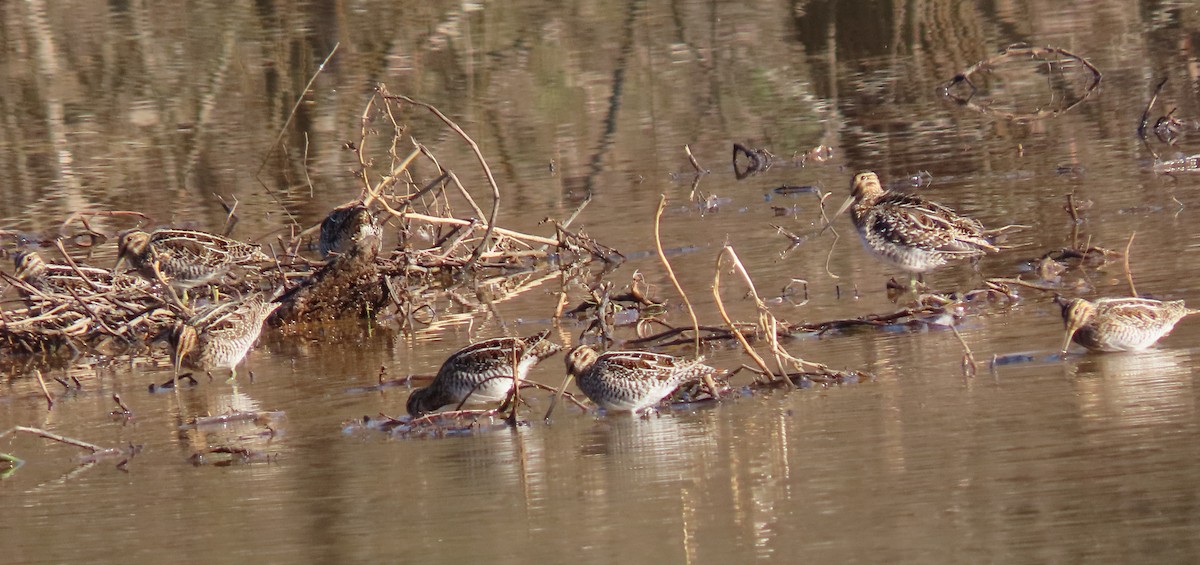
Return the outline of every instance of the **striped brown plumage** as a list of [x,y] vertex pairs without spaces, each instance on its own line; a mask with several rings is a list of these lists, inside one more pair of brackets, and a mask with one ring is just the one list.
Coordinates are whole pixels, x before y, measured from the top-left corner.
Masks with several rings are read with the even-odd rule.
[[154,264],[172,286],[185,289],[204,284],[218,278],[235,266],[269,262],[270,258],[262,252],[258,245],[238,241],[206,232],[176,229],[160,229],[150,232],[135,229],[122,232],[118,241],[118,254],[117,267],[126,260],[144,277],[152,281],[157,281],[154,269]]
[[503,400],[511,392],[514,361],[517,368],[518,380],[523,380],[535,364],[561,350],[561,346],[548,340],[549,330],[543,331],[526,338],[501,337],[486,340],[468,346],[452,354],[442,365],[432,383],[428,386],[413,392],[407,402],[407,412],[414,417],[450,405],[456,405],[467,399],[479,402]]
[[913,195],[897,193],[885,190],[874,172],[860,172],[854,177],[851,195],[838,211],[838,216],[849,207],[852,220],[866,248],[878,257],[910,273],[924,273],[952,262],[978,257],[999,250],[989,239],[987,231],[979,221],[958,214],[949,208]]
[[1067,301],[1060,301],[1066,332],[1062,350],[1066,351],[1071,341],[1083,346],[1090,350],[1108,352],[1141,350],[1148,348],[1170,332],[1182,318],[1197,311],[1188,309],[1182,300],[1167,301],[1139,298],[1102,298],[1091,302],[1080,297]]
[[689,360],[652,352],[640,351],[613,351],[598,353],[589,346],[581,345],[568,352],[566,359],[568,373],[574,376],[580,389],[596,404],[607,411],[626,412],[638,412],[658,404],[683,384],[701,379],[704,375],[714,373],[714,369],[702,363],[702,359]]
[[196,313],[187,322],[179,322],[172,328],[169,338],[172,351],[172,361],[177,375],[184,366],[206,371],[222,368],[229,368],[231,380],[236,377],[236,367],[245,357],[260,335],[266,318],[280,305],[261,295],[255,295],[239,301],[230,301],[210,306]]

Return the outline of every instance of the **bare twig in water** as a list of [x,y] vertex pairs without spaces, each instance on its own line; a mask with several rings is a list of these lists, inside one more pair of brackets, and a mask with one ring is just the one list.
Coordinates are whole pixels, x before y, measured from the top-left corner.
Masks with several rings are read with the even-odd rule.
[[1072,220],[1072,248],[1078,247],[1078,239],[1080,223],[1080,219],[1074,191],[1066,195],[1067,205],[1067,210]]
[[985,283],[997,285],[1013,285],[1043,291],[1063,291],[1062,285],[1054,285],[1027,281],[1017,278],[990,278],[985,280]]
[[718,256],[714,280],[712,287],[714,298],[721,316],[746,353],[750,356],[765,374],[772,374],[772,370],[767,365],[765,361],[755,350],[727,313],[720,295],[720,279],[723,266],[723,260],[726,255],[730,255],[733,261],[738,261],[736,254],[730,246],[726,245]]
[[230,412],[214,415],[197,417],[180,426],[179,429],[195,429],[208,426],[221,425],[236,422],[253,422],[257,424],[265,425],[283,417],[284,413],[280,411],[253,411],[231,410]]
[[950,328],[964,349],[963,366],[964,375],[968,378],[974,377],[977,373],[977,363],[975,358],[971,349],[955,326],[951,323]]
[[1138,297],[1130,267],[1130,250],[1137,232],[1132,232],[1124,251],[1123,264],[1124,272],[1129,287],[1130,297]]
[[690,148],[690,145],[685,144],[684,149],[690,163],[693,167],[697,176],[708,174],[708,170],[702,168],[693,154]]
[[[995,115],[1012,120],[1038,120],[1053,117],[1068,111],[1085,101],[1098,87],[1102,79],[1102,73],[1085,58],[1060,48],[1052,47],[1038,47],[1020,44],[1015,44],[1006,48],[1000,53],[977,63],[957,74],[950,80],[939,87],[941,94],[968,108],[981,113]],[[1080,95],[1074,100],[1069,101],[1065,100],[1057,107],[1038,107],[1031,111],[1005,110],[987,101],[980,103],[973,99],[979,91],[972,79],[979,72],[991,72],[1008,59],[1019,60],[1037,60],[1044,61],[1048,64],[1064,59],[1077,62],[1091,74],[1090,79]],[[964,96],[952,91],[957,86],[963,83],[971,90]]]
[[40,370],[34,368],[34,372],[38,380],[39,384],[48,404],[47,409],[52,410],[54,405],[54,401],[52,396],[48,391],[44,380]]
[[100,446],[80,440],[53,433],[42,429],[23,426],[15,426],[0,434],[0,438],[18,432],[34,435],[43,438],[88,450],[92,453],[100,453],[115,452],[118,450]]
[[[472,226],[472,221],[457,218],[432,216],[413,212],[401,213],[396,217],[413,219],[425,222],[437,224],[447,224],[463,226]],[[555,246],[560,242],[558,240],[535,235],[518,232],[504,228],[496,227],[494,233],[517,239],[525,240],[532,243]]]
[[118,394],[114,392],[112,396],[113,401],[118,405],[119,409],[118,411],[113,411],[111,414],[115,416],[119,416],[132,417],[132,410],[126,405]]
[[831,278],[838,279],[841,278],[830,270],[830,266],[834,251],[840,238],[840,233],[833,227],[832,220],[827,216],[825,205],[826,200],[833,194],[832,191],[823,193],[818,190],[817,194],[819,201],[819,207],[824,226],[821,230],[827,229],[833,233],[833,237],[825,264],[825,271]]
[[1146,132],[1153,105],[1155,104],[1159,95],[1167,82],[1168,78],[1164,77],[1157,85],[1142,115],[1137,131],[1140,138],[1145,142],[1146,140]]
[[[757,292],[752,279],[732,247],[726,244],[718,255],[713,288],[713,293],[722,317],[747,352],[763,370],[763,374],[785,381],[790,386],[795,386],[791,374],[783,369],[783,360],[804,373],[813,373],[823,376],[832,376],[839,379],[851,374],[833,371],[823,364],[810,362],[789,353],[779,342],[779,329],[782,325],[769,310]],[[780,366],[780,373],[777,374],[768,367],[765,361],[752,350],[742,332],[734,325],[727,312],[720,297],[720,275],[727,257],[730,265],[742,278],[748,289],[758,315],[757,325],[759,333],[766,339],[770,350]]]
[[680,295],[687,309],[695,330],[695,351],[696,355],[700,355],[699,326],[698,319],[692,306],[687,296],[677,278],[669,261],[665,255],[661,240],[661,234],[660,230],[661,216],[666,204],[666,194],[660,196],[660,201],[655,214],[655,218],[654,231],[657,255],[666,272],[676,290]]
[[507,421],[510,426],[516,427],[517,423],[517,412],[521,401],[520,396],[520,376],[519,369],[520,355],[518,350],[515,346],[511,352],[511,362],[510,369],[512,373],[511,377],[512,381],[512,389],[510,397],[511,405],[511,411],[507,417]]
[[453,121],[432,105],[418,101],[403,95],[391,95],[384,93],[384,100],[401,100],[427,109],[436,116],[468,143],[475,155],[492,189],[494,200],[487,227],[481,243],[475,250],[467,264],[468,269],[477,262],[482,254],[490,248],[492,231],[496,223],[501,197],[499,188],[490,169],[479,148],[472,138]]
[[573,379],[573,373],[567,372],[561,385],[556,391],[546,412],[543,418],[544,422],[549,423],[552,414],[561,397],[565,394],[565,390],[569,384]]
[[[681,297],[686,307],[692,322],[694,331],[694,351],[697,358],[701,355],[699,323],[694,309],[676,276],[663,250],[660,231],[661,217],[666,204],[666,195],[660,195],[660,201],[655,214],[654,231],[657,254],[673,285]],[[704,373],[704,382],[713,398],[719,398],[719,390],[711,375]]]
[[1067,210],[1071,218],[1073,223],[1077,224],[1081,222],[1075,200],[1075,193],[1072,192],[1066,195],[1067,205]]

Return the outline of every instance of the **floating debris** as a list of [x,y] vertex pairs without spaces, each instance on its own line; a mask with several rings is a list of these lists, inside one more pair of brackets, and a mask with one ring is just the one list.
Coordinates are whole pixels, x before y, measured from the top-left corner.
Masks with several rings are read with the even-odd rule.
[[[742,180],[748,177],[768,170],[773,165],[774,157],[769,151],[759,148],[750,148],[738,143],[734,143],[732,162],[736,179]],[[744,159],[744,164],[739,158]]]
[[1099,85],[1102,77],[1101,72],[1083,57],[1056,47],[1036,47],[1015,43],[998,54],[975,64],[961,72],[938,88],[943,96],[975,111],[1017,121],[1030,121],[1053,117],[1070,110],[1085,101]]
[[771,190],[776,194],[783,195],[802,194],[821,192],[817,186],[809,185],[784,185]]

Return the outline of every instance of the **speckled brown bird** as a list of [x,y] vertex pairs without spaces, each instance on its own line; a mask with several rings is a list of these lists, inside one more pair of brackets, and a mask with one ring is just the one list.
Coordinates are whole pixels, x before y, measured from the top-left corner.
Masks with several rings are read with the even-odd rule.
[[144,277],[152,281],[158,281],[153,268],[156,264],[163,277],[175,288],[186,289],[207,283],[218,278],[235,266],[269,262],[270,258],[262,252],[259,246],[200,231],[173,229],[159,229],[149,233],[141,230],[133,229],[121,233],[118,242],[118,257],[116,267],[126,260]]
[[44,292],[63,294],[75,293],[80,296],[85,296],[114,291],[123,291],[150,287],[147,282],[139,278],[99,268],[82,265],[71,266],[66,264],[46,263],[37,251],[23,251],[14,257],[15,269],[14,276],[38,290]]
[[246,356],[259,337],[266,319],[280,305],[261,295],[255,295],[239,301],[230,301],[210,306],[196,313],[187,322],[179,322],[173,327],[169,336],[175,375],[185,366],[205,371],[223,368],[229,368],[231,381],[236,377],[236,367]]
[[428,386],[413,392],[407,402],[407,412],[414,417],[437,410],[448,405],[456,405],[467,399],[482,402],[502,400],[510,393],[513,383],[513,368],[515,364],[518,381],[524,380],[530,369],[542,360],[561,350],[562,346],[548,340],[549,331],[545,330],[527,338],[506,337],[489,339],[468,346],[452,354],[442,365],[432,383]]
[[1182,300],[1164,302],[1152,299],[1134,298],[1103,298],[1091,301],[1080,298],[1060,301],[1066,332],[1062,350],[1064,354],[1072,341],[1090,350],[1103,352],[1134,351],[1148,348],[1170,332],[1179,321],[1186,316],[1198,312],[1187,308]]
[[715,369],[703,364],[701,359],[689,360],[652,352],[640,351],[613,351],[599,353],[584,344],[571,349],[566,356],[567,372],[576,378],[577,384],[587,397],[606,411],[635,413],[658,404],[683,384],[701,379],[704,375],[714,373]]
[[924,273],[954,261],[976,258],[999,249],[989,240],[989,233],[979,221],[958,214],[949,208],[914,195],[897,193],[885,190],[874,172],[859,172],[853,179],[851,195],[834,216],[840,215],[849,207],[852,220],[866,248],[876,256],[912,274]]

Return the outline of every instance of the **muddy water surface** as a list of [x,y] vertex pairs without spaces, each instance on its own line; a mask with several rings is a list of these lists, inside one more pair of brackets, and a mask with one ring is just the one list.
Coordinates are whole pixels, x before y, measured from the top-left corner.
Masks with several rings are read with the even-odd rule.
[[[664,193],[663,240],[704,324],[720,324],[710,290],[718,250],[731,242],[765,297],[777,297],[793,278],[809,281],[809,302],[771,300],[780,320],[817,321],[893,311],[883,283],[898,273],[864,253],[847,223],[793,250],[771,224],[810,234],[821,217],[813,194],[776,195],[779,185],[820,186],[840,202],[855,170],[876,169],[887,183],[929,173],[921,193],[992,225],[1030,224],[1008,251],[927,277],[937,290],[974,289],[985,277],[1022,275],[1030,259],[1071,244],[1073,223],[1062,206],[1068,192],[1087,203],[1078,239],[1119,250],[1136,230],[1131,265],[1141,294],[1196,302],[1198,175],[1156,175],[1153,162],[1194,154],[1198,10],[1167,3],[1053,2],[949,6],[916,0],[895,2],[631,3],[344,3],[328,8],[299,3],[192,3],[184,9],[81,2],[3,4],[0,109],[0,214],[5,228],[38,237],[76,210],[141,210],[163,223],[219,230],[226,216],[216,195],[238,203],[237,236],[267,242],[294,220],[307,227],[359,192],[355,155],[343,147],[363,139],[359,117],[375,83],[436,104],[476,139],[503,189],[500,225],[541,235],[552,231],[542,220],[569,216],[590,191],[594,198],[573,224],[631,259],[603,277],[621,286],[638,270],[665,296],[674,297],[653,252],[653,210]],[[229,384],[219,377],[178,393],[149,394],[146,386],[171,376],[166,357],[80,358],[45,370],[48,376],[77,376],[83,385],[47,410],[35,378],[20,366],[0,378],[0,429],[26,424],[106,446],[141,444],[143,451],[120,469],[112,459],[81,466],[79,449],[26,436],[0,439],[0,448],[29,462],[0,484],[0,550],[11,562],[264,560],[282,561],[739,562],[755,558],[824,561],[1193,561],[1200,552],[1200,416],[1194,379],[1200,326],[1188,319],[1154,350],[1134,355],[1058,355],[1062,322],[1049,294],[1023,289],[1021,301],[960,321],[959,332],[981,362],[978,376],[963,377],[961,345],[952,332],[935,327],[902,327],[798,337],[786,346],[810,360],[872,372],[875,378],[838,387],[749,392],[716,406],[681,408],[644,419],[596,416],[569,407],[545,425],[546,394],[532,394],[528,427],[414,441],[349,429],[345,423],[369,415],[403,413],[408,388],[364,392],[380,375],[431,374],[449,353],[476,339],[549,328],[560,286],[551,278],[415,338],[390,323],[343,323],[303,337],[269,331],[248,361],[255,378]],[[1084,56],[1105,74],[1100,88],[1060,117],[1019,123],[946,102],[936,87],[970,65],[1015,42],[1057,46]],[[485,202],[488,195],[469,149],[428,114],[413,111],[401,120]],[[1178,144],[1138,140],[1136,127],[1153,86],[1168,76],[1155,116],[1174,108],[1186,131]],[[269,438],[256,423],[181,430],[189,418],[233,409],[283,412]],[[739,182],[729,165],[732,142],[768,149],[784,162]],[[247,464],[194,466],[188,457],[207,446],[238,444],[269,456]],[[1088,283],[1087,297],[1127,292],[1119,263],[1068,276]],[[748,360],[730,346],[705,351],[712,364],[731,369]],[[530,378],[557,385],[563,374],[561,355],[536,368]],[[700,180],[696,205],[685,143],[711,173]],[[824,144],[833,159],[800,167],[792,158]],[[722,294],[740,319],[753,318],[740,288]],[[111,264],[112,241],[76,258]],[[114,391],[133,409],[133,419],[112,418]],[[564,321],[553,338],[573,341],[584,326]],[[689,323],[676,306],[668,321]]]

